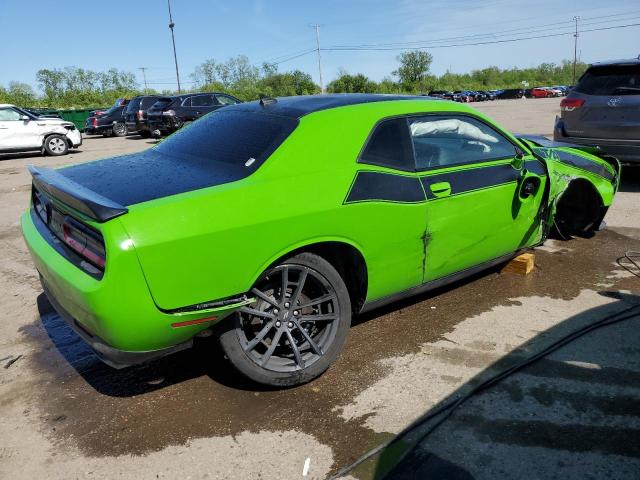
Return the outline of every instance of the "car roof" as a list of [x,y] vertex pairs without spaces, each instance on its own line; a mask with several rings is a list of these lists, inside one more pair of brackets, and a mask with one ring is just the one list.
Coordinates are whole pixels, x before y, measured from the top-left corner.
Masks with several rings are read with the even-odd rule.
[[225,107],[225,111],[233,110],[238,111],[267,113],[295,118],[301,117],[318,111],[366,103],[395,101],[402,100],[436,100],[426,96],[372,94],[323,94],[319,95],[306,95],[286,97],[279,97],[275,99],[264,99],[264,101],[254,101]]
[[640,65],[640,56],[633,59],[624,59],[612,60],[600,62],[596,62],[592,63],[589,67],[611,66],[618,65]]
[[0,108],[7,107],[14,107],[14,105],[10,104],[4,104],[0,103]]

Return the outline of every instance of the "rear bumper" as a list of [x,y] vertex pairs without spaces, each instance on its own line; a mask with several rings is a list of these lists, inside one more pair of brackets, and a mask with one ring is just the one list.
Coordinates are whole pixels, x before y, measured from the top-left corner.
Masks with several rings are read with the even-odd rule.
[[567,142],[580,145],[591,146],[595,146],[599,148],[604,152],[618,159],[621,163],[626,164],[640,165],[640,140],[624,140],[578,137],[567,136],[565,133],[562,119],[557,119],[554,129],[554,141]]
[[159,350],[145,351],[130,351],[122,350],[112,347],[99,337],[91,333],[85,328],[62,306],[51,292],[47,285],[46,281],[40,274],[40,279],[43,290],[54,309],[68,325],[83,341],[89,345],[101,361],[113,368],[120,369],[154,360],[176,352],[190,348],[193,344],[192,338],[183,343]]

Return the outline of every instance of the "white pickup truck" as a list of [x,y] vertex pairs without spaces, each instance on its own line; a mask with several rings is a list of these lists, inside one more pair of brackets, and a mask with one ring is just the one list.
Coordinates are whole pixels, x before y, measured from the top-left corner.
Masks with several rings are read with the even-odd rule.
[[82,144],[82,135],[73,123],[56,118],[40,117],[10,104],[0,104],[0,153],[6,153],[32,151],[40,151],[55,156],[66,154],[70,148],[76,148]]

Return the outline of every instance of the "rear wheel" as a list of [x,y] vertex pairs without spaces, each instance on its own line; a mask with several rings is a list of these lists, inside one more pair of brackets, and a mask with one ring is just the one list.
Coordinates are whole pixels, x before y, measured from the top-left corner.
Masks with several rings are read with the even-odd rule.
[[114,136],[119,137],[123,137],[127,135],[128,131],[126,124],[122,123],[123,122],[118,122],[113,125],[112,130]]
[[251,292],[257,301],[249,306],[244,308],[225,324],[219,339],[223,350],[234,367],[247,377],[258,383],[274,386],[292,386],[308,382],[321,374],[335,361],[345,342],[351,321],[351,306],[347,289],[341,277],[331,264],[315,254],[302,253],[287,260],[265,272],[257,282]]
[[45,139],[44,147],[46,152],[50,155],[55,156],[65,155],[68,151],[68,145],[66,139],[61,135],[55,134],[51,135]]
[[138,132],[141,137],[146,138],[150,138],[152,134],[151,131],[147,130],[141,130]]

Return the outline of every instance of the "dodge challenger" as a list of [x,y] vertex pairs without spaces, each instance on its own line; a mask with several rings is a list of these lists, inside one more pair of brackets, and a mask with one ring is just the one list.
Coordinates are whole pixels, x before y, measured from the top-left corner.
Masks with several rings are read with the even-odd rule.
[[523,250],[541,244],[552,231],[564,238],[590,235],[599,228],[616,191],[620,173],[619,161],[594,148],[553,142],[543,137],[516,137],[469,106],[424,97],[349,94],[277,98],[236,105],[209,114],[146,151],[57,169],[29,167],[32,177],[31,208],[21,217],[22,230],[47,296],[56,310],[105,363],[116,368],[142,363],[192,346],[196,336],[216,335],[231,366],[257,383],[279,386],[299,385],[320,375],[335,361],[346,340],[352,316],[412,295],[421,293],[507,261]]

